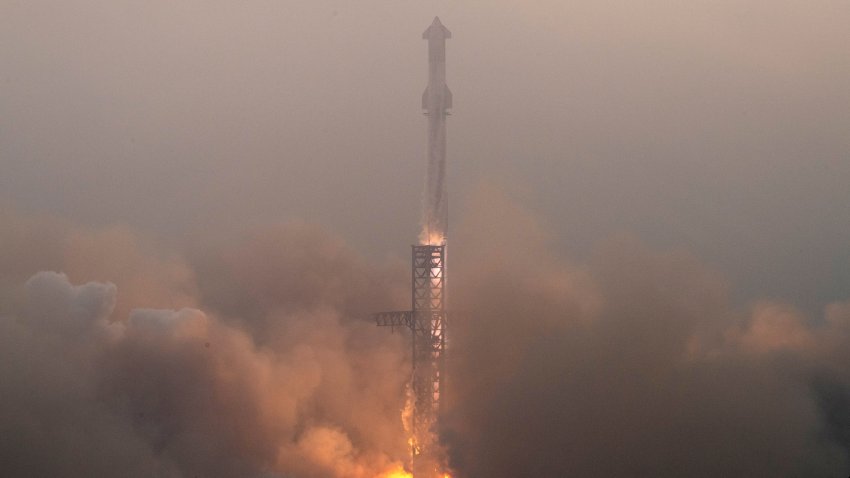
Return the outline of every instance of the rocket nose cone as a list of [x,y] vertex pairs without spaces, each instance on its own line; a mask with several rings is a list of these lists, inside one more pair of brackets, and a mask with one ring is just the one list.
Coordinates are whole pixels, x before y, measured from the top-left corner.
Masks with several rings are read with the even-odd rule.
[[423,39],[431,39],[432,37],[436,39],[443,38],[451,38],[451,33],[441,22],[439,17],[435,17],[432,23],[429,27],[423,34]]

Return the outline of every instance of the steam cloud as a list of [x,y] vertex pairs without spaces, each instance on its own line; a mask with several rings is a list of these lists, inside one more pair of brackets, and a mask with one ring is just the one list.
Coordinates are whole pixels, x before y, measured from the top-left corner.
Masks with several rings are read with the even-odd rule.
[[[399,468],[407,452],[400,416],[409,364],[401,337],[388,335],[363,319],[359,311],[393,303],[393,288],[380,282],[397,277],[395,268],[368,268],[338,241],[309,226],[295,226],[249,239],[243,249],[197,251],[192,263],[176,258],[165,259],[122,229],[82,232],[62,225],[5,214],[0,238],[3,293],[0,328],[0,475],[14,477],[56,476],[223,477],[282,476],[371,478]],[[57,269],[68,273],[39,272],[22,281],[32,268]],[[87,282],[100,276],[116,283]],[[204,271],[204,280],[195,281],[195,271]],[[277,253],[262,247],[274,243]],[[168,309],[145,309],[144,304]]]
[[619,476],[690,477],[798,476],[819,477],[847,475],[850,440],[850,375],[847,367],[850,336],[850,303],[831,304],[822,319],[812,321],[786,304],[760,300],[744,311],[730,305],[724,280],[686,252],[652,253],[630,238],[620,238],[600,246],[596,256],[583,268],[564,263],[548,251],[546,234],[534,219],[508,200],[482,193],[453,237],[455,266],[452,279],[455,305],[464,314],[452,322],[454,369],[450,372],[454,405],[443,434],[460,477],[572,476],[601,477]]
[[[410,366],[405,337],[375,328],[366,313],[405,303],[408,289],[406,264],[370,265],[324,231],[302,224],[260,233],[231,248],[201,243],[187,258],[165,253],[123,229],[91,230],[5,213],[0,218],[0,469],[2,476],[274,477],[366,478],[397,469],[407,453],[400,415]],[[585,266],[566,263],[549,246],[545,228],[508,198],[484,188],[462,214],[453,238],[452,301],[453,309],[449,409],[441,434],[458,477],[577,476],[841,476],[848,473],[850,444],[850,303],[831,304],[822,318],[809,319],[787,304],[760,300],[743,310],[730,304],[725,280],[685,252],[652,253],[628,237],[610,241]]]

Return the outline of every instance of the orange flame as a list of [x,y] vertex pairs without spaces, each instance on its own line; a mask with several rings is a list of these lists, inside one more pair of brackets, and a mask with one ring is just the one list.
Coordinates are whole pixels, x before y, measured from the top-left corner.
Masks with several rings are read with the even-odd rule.
[[423,230],[420,234],[419,240],[421,245],[441,245],[445,244],[446,240],[445,233],[438,231],[433,231]]
[[407,472],[402,469],[398,469],[386,473],[379,476],[378,478],[413,478],[412,474]]

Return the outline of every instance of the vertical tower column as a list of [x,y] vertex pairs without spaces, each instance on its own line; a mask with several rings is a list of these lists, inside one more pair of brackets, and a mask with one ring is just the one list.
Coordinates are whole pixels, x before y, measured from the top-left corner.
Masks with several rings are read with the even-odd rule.
[[438,443],[436,425],[444,404],[447,317],[445,299],[445,253],[448,216],[446,182],[446,119],[452,106],[452,94],[446,83],[446,40],[451,38],[451,32],[436,18],[423,34],[423,39],[428,40],[429,68],[428,85],[422,97],[422,107],[428,117],[428,160],[423,223],[420,244],[412,246],[412,310],[375,313],[376,325],[409,328],[412,336],[412,354],[413,370],[410,384],[411,394],[408,405],[411,409],[412,471],[415,478],[440,478],[445,467],[445,456]]
[[420,467],[424,468],[432,466],[439,461],[436,455],[436,436],[434,426],[441,410],[442,395],[445,378],[444,370],[447,318],[445,307],[445,245],[417,245],[412,248],[413,363],[414,367],[412,381],[415,404],[413,414],[414,435],[416,443],[414,451],[414,475],[425,477],[434,470],[423,470],[416,473]]
[[424,369],[421,374],[416,374],[421,380],[416,383],[415,389],[418,397],[422,393],[421,403],[423,414],[429,411],[438,414],[444,377],[442,372],[446,339],[445,278],[445,245],[422,245],[413,247],[412,263],[413,301],[412,305],[415,319],[414,348],[415,366]]

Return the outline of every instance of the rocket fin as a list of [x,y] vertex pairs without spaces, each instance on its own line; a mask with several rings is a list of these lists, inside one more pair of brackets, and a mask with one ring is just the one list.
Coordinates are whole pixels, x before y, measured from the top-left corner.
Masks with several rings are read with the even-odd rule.
[[429,108],[429,91],[430,87],[426,87],[426,88],[422,96],[422,109],[424,110],[428,110]]
[[452,108],[453,95],[452,94],[448,87],[449,86],[444,85],[444,108],[447,110]]

